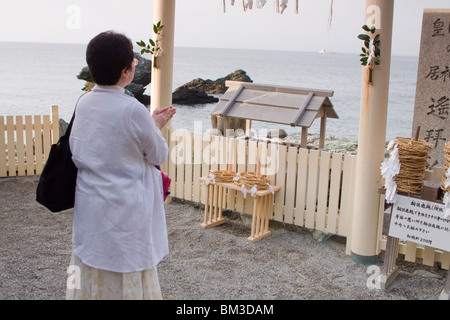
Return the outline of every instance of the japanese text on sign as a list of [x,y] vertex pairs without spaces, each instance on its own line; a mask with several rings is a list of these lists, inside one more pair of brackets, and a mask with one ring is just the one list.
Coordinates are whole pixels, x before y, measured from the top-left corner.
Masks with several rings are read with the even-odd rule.
[[419,139],[426,140],[432,147],[429,156],[428,166],[441,166],[445,163],[444,150],[445,142],[450,141],[450,97],[449,93],[450,83],[450,9],[424,9],[418,71],[416,87],[416,93],[413,123],[411,136],[414,136],[418,127],[420,127]]
[[444,205],[439,203],[399,195],[397,202],[393,205],[389,233],[390,236],[443,250],[450,251],[450,220],[444,218]]

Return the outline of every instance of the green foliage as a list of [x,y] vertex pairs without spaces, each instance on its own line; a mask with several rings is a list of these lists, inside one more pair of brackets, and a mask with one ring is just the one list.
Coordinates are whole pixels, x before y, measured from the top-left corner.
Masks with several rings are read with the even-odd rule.
[[[374,57],[376,58],[372,60],[374,65],[379,65],[380,63],[379,57],[381,53],[379,48],[380,42],[380,35],[378,34],[374,36],[376,29],[373,25],[370,29],[367,25],[362,25],[362,29],[367,32],[370,32],[370,34],[362,34],[358,35],[358,39],[364,41],[364,45],[361,49],[362,53],[360,54],[361,58],[360,60],[363,67],[368,65],[370,55],[373,50]],[[373,46],[371,49],[371,41]]]
[[141,40],[135,43],[139,46],[142,47],[141,52],[141,56],[145,53],[149,53],[154,56],[153,66],[156,67],[156,58],[162,51],[161,45],[160,41],[162,37],[162,30],[164,26],[162,25],[160,20],[158,23],[153,25],[153,31],[156,35],[156,40],[152,40],[150,37],[148,44],[142,40]]

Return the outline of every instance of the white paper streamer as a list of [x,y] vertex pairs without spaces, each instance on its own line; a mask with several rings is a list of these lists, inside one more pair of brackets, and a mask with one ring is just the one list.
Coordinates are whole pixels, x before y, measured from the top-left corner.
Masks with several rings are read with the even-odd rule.
[[[445,219],[449,219],[450,217],[450,192],[445,192],[443,200],[444,206],[444,217]],[[445,181],[444,188],[448,188],[450,185],[450,168],[448,168],[448,169],[445,175],[446,175],[446,179]]]
[[245,185],[242,185],[241,190],[243,194],[244,198],[246,198],[247,192],[247,188],[246,190]]
[[385,180],[385,187],[386,191],[385,194],[385,198],[387,203],[395,203],[398,197],[397,192],[397,185],[394,179],[397,174],[399,173],[401,164],[400,163],[398,153],[398,147],[397,143],[393,140],[391,140],[388,145],[387,150],[393,149],[390,153],[390,157],[384,160],[380,167],[382,176]]
[[268,183],[266,184],[269,186],[269,190],[270,190],[272,194],[275,194],[273,187]]
[[205,181],[206,185],[209,185],[209,183],[215,184],[215,175],[211,173]]
[[281,0],[280,8],[281,6],[281,12],[280,12],[282,15],[287,6],[288,0]]
[[369,49],[369,56],[367,62],[367,67],[372,68],[373,70],[374,66],[374,60],[376,59],[375,52],[374,39],[372,39],[370,40]]
[[255,185],[250,189],[251,195],[253,197],[257,190],[257,186]]

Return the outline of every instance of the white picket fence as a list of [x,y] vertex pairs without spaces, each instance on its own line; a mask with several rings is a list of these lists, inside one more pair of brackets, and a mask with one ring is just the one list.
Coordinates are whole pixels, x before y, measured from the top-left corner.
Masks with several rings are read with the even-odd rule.
[[[349,219],[353,205],[354,171],[356,156],[287,146],[274,143],[207,135],[180,130],[171,130],[166,132],[170,148],[169,160],[163,167],[172,179],[172,196],[191,201],[205,203],[206,188],[200,184],[199,179],[216,170],[227,170],[230,162],[234,172],[255,172],[260,154],[261,174],[270,175],[271,184],[280,186],[281,190],[275,194],[271,218],[274,220],[340,235],[346,236],[349,228]],[[239,191],[229,190],[223,201],[223,208],[248,214],[252,213],[253,200],[251,196],[246,197]]]
[[51,115],[0,116],[0,177],[32,175],[38,175],[41,173],[49,153],[52,144],[57,142],[59,135],[59,121],[58,106],[52,106],[51,111]]

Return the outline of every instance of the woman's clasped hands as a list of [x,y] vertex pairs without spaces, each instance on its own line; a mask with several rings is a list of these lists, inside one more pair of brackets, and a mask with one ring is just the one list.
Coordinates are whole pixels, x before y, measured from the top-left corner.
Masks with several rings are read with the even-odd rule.
[[161,129],[171,120],[173,116],[176,112],[176,109],[172,106],[167,106],[167,107],[156,109],[153,111],[152,115],[156,125],[159,129]]

